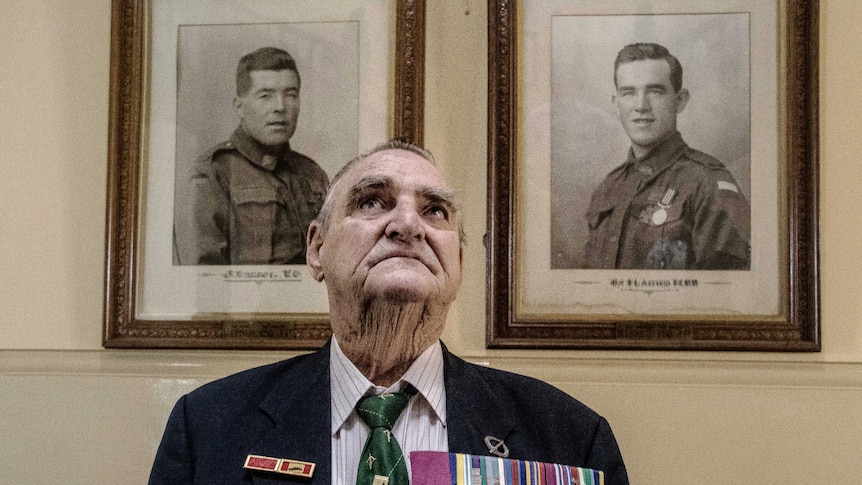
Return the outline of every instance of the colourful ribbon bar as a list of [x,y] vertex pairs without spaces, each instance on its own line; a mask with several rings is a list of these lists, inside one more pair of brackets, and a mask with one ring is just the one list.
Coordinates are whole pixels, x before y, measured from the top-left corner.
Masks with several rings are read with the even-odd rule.
[[604,485],[604,475],[602,471],[566,465],[510,459],[495,457],[441,452],[419,451],[410,453],[412,485]]
[[288,459],[262,456],[256,455],[248,455],[243,468],[254,470],[264,471],[288,475],[299,476],[310,478],[313,474],[315,467],[314,463]]
[[254,455],[248,455],[245,463],[244,468],[258,470],[275,472],[277,468],[280,460],[276,458]]
[[280,473],[297,476],[307,477],[311,477],[315,468],[315,464],[311,463],[292,460],[283,459],[279,466],[278,471]]

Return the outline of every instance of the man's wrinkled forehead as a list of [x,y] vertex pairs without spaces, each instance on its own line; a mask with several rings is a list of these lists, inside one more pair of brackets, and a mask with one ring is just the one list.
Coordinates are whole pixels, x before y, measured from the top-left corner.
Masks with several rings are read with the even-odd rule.
[[438,186],[442,189],[449,190],[445,180],[433,163],[417,154],[404,150],[392,149],[374,153],[356,164],[342,177],[349,187],[357,185],[367,185],[374,180],[387,180],[389,184],[396,184],[403,179],[415,179],[430,186]]
[[382,165],[391,164],[397,166],[410,164],[415,162],[422,166],[426,165],[436,173],[437,171],[435,163],[416,153],[405,149],[394,148],[390,148],[373,153],[367,157],[356,167],[359,168],[365,165],[365,170],[372,170]]
[[445,180],[432,162],[412,152],[394,149],[375,153],[350,168],[339,181],[339,193],[335,194],[341,203],[349,205],[361,194],[372,190],[393,194],[397,192],[409,190],[414,196],[428,200],[436,201],[450,205],[453,209],[457,208],[454,191],[449,188]]

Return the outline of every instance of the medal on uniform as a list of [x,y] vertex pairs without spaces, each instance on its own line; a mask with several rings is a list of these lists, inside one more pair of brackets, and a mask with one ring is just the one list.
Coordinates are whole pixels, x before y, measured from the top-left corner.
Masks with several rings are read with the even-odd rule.
[[672,202],[676,195],[676,190],[669,187],[658,204],[659,208],[652,214],[651,219],[652,224],[656,226],[661,226],[666,222],[668,217],[667,210],[671,206]]

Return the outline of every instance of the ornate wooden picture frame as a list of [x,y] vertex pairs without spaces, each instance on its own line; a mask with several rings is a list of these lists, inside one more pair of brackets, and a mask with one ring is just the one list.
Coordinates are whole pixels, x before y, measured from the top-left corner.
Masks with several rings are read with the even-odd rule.
[[[352,101],[359,108],[353,122],[359,126],[351,156],[388,137],[404,137],[421,145],[423,136],[425,0],[392,0],[370,4],[357,0],[339,0],[339,5],[321,5],[313,1],[287,12],[281,2],[256,2],[254,9],[241,2],[225,2],[206,8],[185,3],[155,2],[151,0],[112,0],[112,16],[104,327],[103,345],[110,348],[187,348],[302,349],[319,347],[331,334],[324,289],[305,274],[304,265],[178,267],[171,259],[171,209],[159,212],[159,203],[172,197],[173,175],[159,180],[181,157],[161,157],[161,150],[183,140],[175,125],[156,111],[163,105],[170,108],[162,111],[176,114],[179,96],[175,84],[180,41],[185,23],[208,29],[225,26],[233,30],[252,28],[289,30],[302,23],[300,37],[309,31],[309,50],[320,51],[319,37],[329,35],[320,29],[344,25],[350,45],[355,52],[356,71],[346,73],[357,79]],[[303,72],[303,94],[313,82],[308,61]],[[201,294],[213,303],[199,306]],[[205,62],[188,62],[189,67],[205,66]],[[155,303],[148,303],[152,290],[156,290]],[[372,123],[364,123],[366,116],[376,116]],[[311,110],[303,102],[303,116]]]
[[[488,41],[488,179],[487,346],[494,348],[649,349],[662,350],[818,351],[820,347],[818,144],[818,0],[750,2],[751,8],[725,12],[719,2],[618,1],[586,6],[575,2],[527,2],[515,0],[489,0]],[[595,170],[593,151],[558,140],[585,139],[605,151],[609,140],[625,140],[611,102],[616,78],[613,63],[616,52],[629,42],[667,42],[669,51],[682,51],[681,64],[691,67],[687,80],[707,79],[698,92],[691,83],[692,101],[705,91],[723,93],[711,106],[731,98],[723,83],[734,76],[741,89],[733,98],[743,107],[743,137],[751,204],[750,268],[743,271],[603,269],[579,265],[564,257],[575,238],[565,224],[582,225],[581,241],[590,230],[583,216],[595,186],[581,192],[561,190],[566,176],[581,184],[594,171],[600,179],[625,160],[626,144],[611,144],[617,158]],[[722,54],[722,40],[749,47]],[[692,31],[688,37],[670,37],[670,31]],[[704,140],[716,135],[716,128],[702,132]],[[680,127],[687,140],[696,129]],[[741,69],[731,71],[723,64],[732,62]],[[714,35],[701,25],[717,25]],[[553,213],[561,205],[576,210]],[[698,48],[687,45],[685,39],[697,41]]]

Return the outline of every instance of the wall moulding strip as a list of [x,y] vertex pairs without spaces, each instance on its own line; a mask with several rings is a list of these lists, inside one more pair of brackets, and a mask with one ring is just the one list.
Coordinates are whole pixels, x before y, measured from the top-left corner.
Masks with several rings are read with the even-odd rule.
[[[468,356],[466,360],[479,364],[537,377],[557,385],[572,383],[586,383],[608,385],[628,384],[651,385],[758,387],[841,388],[862,390],[862,363],[788,362],[783,361],[651,359],[561,357],[556,355],[552,357],[508,357]],[[0,377],[21,376],[106,376],[122,378],[144,377],[148,378],[211,379],[231,374],[252,367],[264,365],[296,355],[300,352],[148,351],[96,351],[0,350]]]

